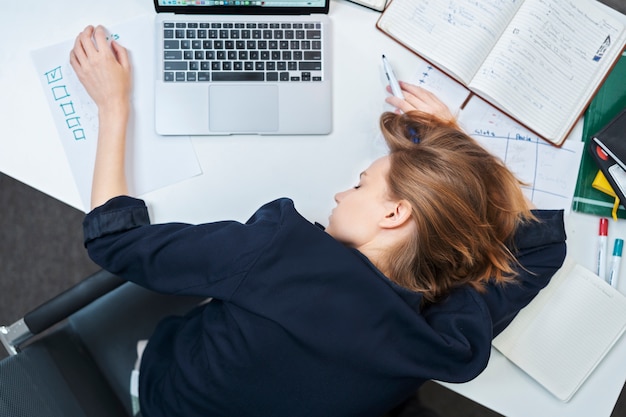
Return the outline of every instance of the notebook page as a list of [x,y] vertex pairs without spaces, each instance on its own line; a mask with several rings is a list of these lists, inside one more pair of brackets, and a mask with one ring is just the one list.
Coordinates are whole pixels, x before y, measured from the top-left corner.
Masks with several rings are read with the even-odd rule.
[[522,310],[510,326],[494,340],[493,345],[514,363],[563,401],[568,401],[599,362],[618,339],[626,327],[626,298],[587,269],[568,260],[546,289],[526,308]]
[[610,67],[614,58],[621,51],[624,40],[623,26],[619,20],[607,14],[593,2],[576,0],[527,0],[523,5],[471,83],[472,89],[547,139],[557,143],[580,116],[594,91]]
[[466,85],[474,75],[496,41],[521,4],[521,0],[487,0],[478,2],[474,0],[453,0],[443,2],[439,0],[393,0],[378,21],[378,27],[401,43],[447,72]]

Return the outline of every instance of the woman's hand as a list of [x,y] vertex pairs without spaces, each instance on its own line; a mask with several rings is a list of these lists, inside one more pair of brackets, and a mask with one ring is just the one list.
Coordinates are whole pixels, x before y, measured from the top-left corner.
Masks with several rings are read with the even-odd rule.
[[[400,86],[404,95],[404,99],[398,98],[392,95],[387,97],[385,101],[395,107],[397,112],[402,112],[406,113],[415,110],[431,114],[445,121],[450,121],[454,122],[455,118],[446,105],[442,102],[432,93],[422,88],[406,82],[399,82]],[[389,85],[386,91],[391,92]]]
[[77,37],[73,48],[70,54],[70,62],[79,79],[97,106],[100,112],[110,110],[128,110],[131,90],[131,69],[127,51],[124,47],[113,41],[109,44],[105,30],[102,26],[94,27],[89,25]]
[[125,173],[125,156],[126,134],[130,111],[131,77],[130,63],[126,49],[119,45],[114,41],[108,44],[104,27],[89,26],[79,34],[70,55],[70,62],[79,79],[98,108],[98,138],[91,195],[91,207],[95,208],[116,196],[128,194],[127,180]]

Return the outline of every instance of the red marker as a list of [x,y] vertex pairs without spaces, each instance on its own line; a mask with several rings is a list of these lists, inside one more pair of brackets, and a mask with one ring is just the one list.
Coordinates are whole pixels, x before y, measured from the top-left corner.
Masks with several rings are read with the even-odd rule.
[[597,252],[596,267],[596,273],[601,279],[606,280],[606,256],[608,249],[608,218],[600,218],[599,229],[599,236]]

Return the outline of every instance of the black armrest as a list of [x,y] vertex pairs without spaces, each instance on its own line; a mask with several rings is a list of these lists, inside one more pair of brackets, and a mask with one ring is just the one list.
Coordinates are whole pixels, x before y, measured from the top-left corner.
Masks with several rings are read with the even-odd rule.
[[38,334],[67,318],[92,302],[122,285],[126,281],[104,270],[100,270],[77,284],[29,312],[21,319],[9,326],[0,326],[0,340],[10,354],[16,354],[18,347],[34,335]]
[[113,290],[118,287],[126,281],[104,270],[100,270],[67,290],[44,303],[24,316],[24,321],[32,334],[37,334],[49,328],[53,325],[63,320],[105,294]]

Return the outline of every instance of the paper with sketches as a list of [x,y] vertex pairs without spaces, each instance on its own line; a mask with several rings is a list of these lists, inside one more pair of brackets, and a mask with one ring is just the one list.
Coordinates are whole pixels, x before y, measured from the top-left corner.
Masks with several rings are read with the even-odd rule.
[[510,170],[516,174],[518,178],[529,185],[523,188],[527,197],[540,209],[563,209],[568,213],[571,207],[577,177],[577,173],[585,143],[581,141],[582,125],[580,121],[569,137],[559,149],[531,132],[478,97],[473,96],[462,111],[459,120],[462,127],[492,153],[501,158]]
[[[132,108],[127,140],[127,174],[130,194],[139,196],[153,190],[163,187],[202,173],[201,169],[189,137],[160,137],[154,132],[153,89],[154,54],[153,41],[153,15],[146,15],[129,22],[108,28],[110,36],[128,49],[133,70],[133,81]],[[74,43],[74,39],[32,52],[32,57],[61,140],[83,204],[83,210],[88,211],[90,207],[90,197],[98,129],[97,108],[78,80],[69,63],[69,55]]]

